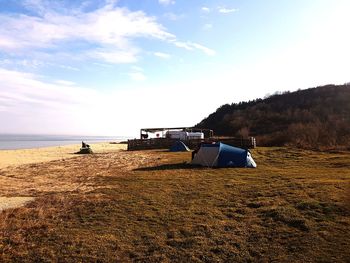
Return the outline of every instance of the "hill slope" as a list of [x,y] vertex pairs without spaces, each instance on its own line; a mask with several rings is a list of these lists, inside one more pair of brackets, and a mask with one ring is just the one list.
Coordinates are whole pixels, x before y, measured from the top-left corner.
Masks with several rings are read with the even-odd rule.
[[264,99],[259,99],[247,102],[241,102],[237,104],[225,104],[220,107],[213,113],[196,125],[196,127],[203,128],[210,128],[214,130],[216,135],[229,136],[256,136],[258,145],[273,146],[292,145],[307,148],[315,148],[350,147],[350,85],[330,85],[293,92],[286,92],[282,94],[276,94]]

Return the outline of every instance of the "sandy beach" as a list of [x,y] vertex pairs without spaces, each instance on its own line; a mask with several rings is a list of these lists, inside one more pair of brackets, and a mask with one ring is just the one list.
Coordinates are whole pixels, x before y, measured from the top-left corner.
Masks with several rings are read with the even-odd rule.
[[[79,150],[81,146],[80,144],[72,144],[74,145],[59,146],[40,148],[27,149],[5,150],[0,150],[0,169],[9,166],[16,166],[25,164],[29,164],[38,163],[56,160],[60,160],[68,158],[76,157],[79,155],[73,154]],[[111,152],[115,151],[126,150],[127,144],[97,143],[95,144],[90,144],[92,149],[96,153],[100,153]]]
[[[51,161],[61,161],[72,158],[80,159],[83,155],[74,154],[81,148],[79,144],[73,145],[29,149],[7,150],[0,150],[0,181],[3,189],[0,193],[0,211],[11,208],[22,206],[34,199],[32,191],[41,185],[43,190],[45,187],[47,191],[68,190],[76,188],[80,184],[75,184],[70,180],[68,180],[64,187],[59,185],[60,178],[58,175],[53,178],[48,175],[41,177],[42,173],[35,169],[28,176],[28,165],[32,165],[32,167]],[[126,150],[126,144],[95,143],[90,145],[95,154],[114,153],[122,150]]]

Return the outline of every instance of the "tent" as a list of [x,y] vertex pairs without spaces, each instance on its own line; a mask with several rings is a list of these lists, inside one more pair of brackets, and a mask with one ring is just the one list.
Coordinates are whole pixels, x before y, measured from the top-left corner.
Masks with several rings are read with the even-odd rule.
[[171,147],[169,150],[172,152],[190,151],[190,149],[181,141],[176,141]]
[[238,148],[221,143],[214,143],[212,144],[202,144],[199,150],[194,156],[193,161],[192,159],[192,164],[195,164],[210,167],[245,167],[256,168],[256,164],[251,155],[249,151],[244,149]]

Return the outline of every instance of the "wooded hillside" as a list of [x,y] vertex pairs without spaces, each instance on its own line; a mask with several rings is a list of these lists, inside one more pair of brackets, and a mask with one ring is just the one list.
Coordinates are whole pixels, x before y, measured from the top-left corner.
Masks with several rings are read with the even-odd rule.
[[276,146],[291,145],[306,148],[333,148],[338,147],[350,149],[350,84],[343,85],[330,85],[293,92],[278,93],[263,99],[257,99],[253,101],[228,104],[223,105],[195,126],[201,128],[210,128],[214,130],[216,135],[229,136],[239,136],[243,137],[252,136],[256,136],[258,146]]

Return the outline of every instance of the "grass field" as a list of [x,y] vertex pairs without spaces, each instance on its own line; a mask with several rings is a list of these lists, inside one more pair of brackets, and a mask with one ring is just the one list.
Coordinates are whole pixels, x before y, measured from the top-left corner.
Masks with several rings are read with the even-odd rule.
[[350,152],[316,152],[285,148],[258,148],[253,151],[253,156],[258,165],[258,169],[214,169],[189,166],[190,153],[171,153],[163,151],[148,151],[103,153],[43,163],[4,168],[0,172],[0,196],[33,196],[35,200],[24,207],[0,211],[0,262],[130,262],[325,262],[350,262]]

